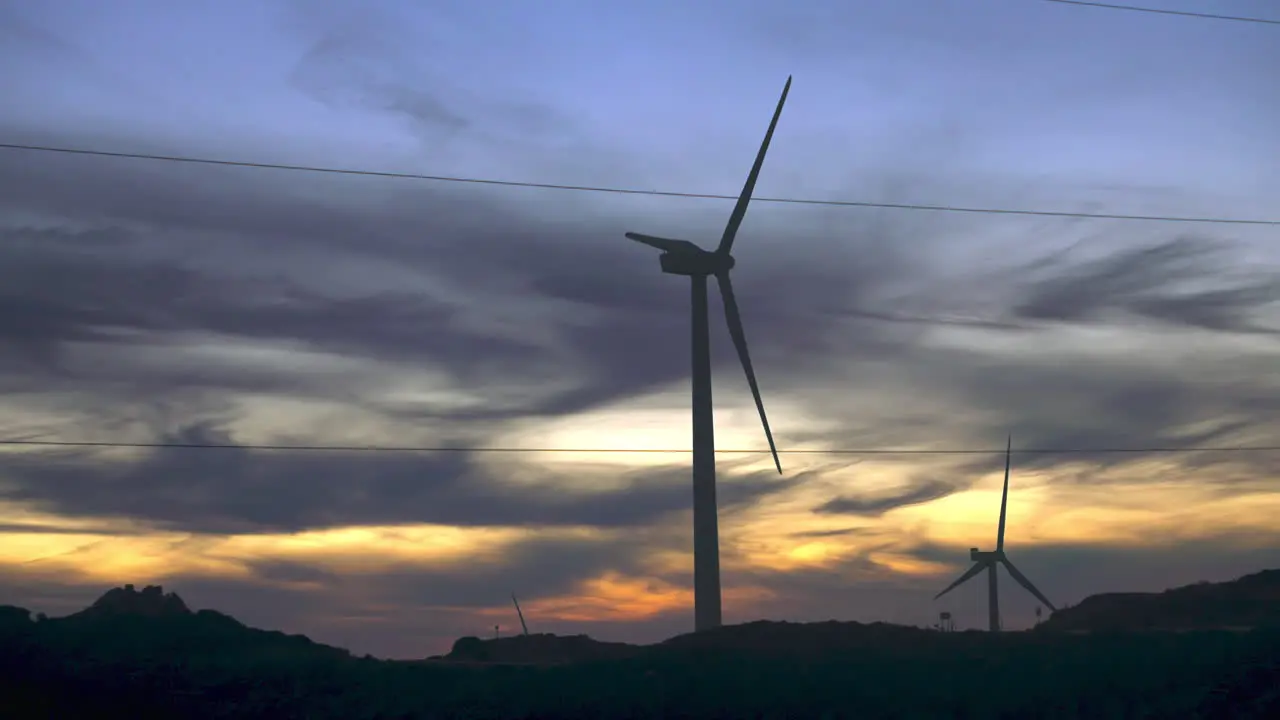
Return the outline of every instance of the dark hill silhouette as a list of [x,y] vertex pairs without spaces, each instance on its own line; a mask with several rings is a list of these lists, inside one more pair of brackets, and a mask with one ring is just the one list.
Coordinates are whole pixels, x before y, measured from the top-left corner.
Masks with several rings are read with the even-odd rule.
[[64,617],[33,621],[28,610],[0,606],[0,623],[7,630],[36,639],[44,645],[81,653],[86,657],[108,657],[155,658],[180,656],[187,660],[213,655],[251,655],[262,658],[272,655],[329,657],[349,657],[349,651],[316,643],[304,636],[250,628],[229,616],[214,610],[191,611],[176,593],[164,593],[161,586],[148,586],[139,592],[131,584],[107,591],[86,609]]
[[635,657],[642,651],[642,646],[616,642],[603,642],[595,640],[586,635],[564,636],[540,633],[485,640],[472,636],[459,638],[443,660],[454,662],[520,664],[550,664],[577,663]]
[[706,632],[680,635],[659,643],[654,649],[666,653],[697,651],[723,651],[756,655],[764,654],[782,657],[799,657],[860,650],[870,647],[891,648],[910,648],[946,640],[938,633],[920,628],[879,622],[869,624],[833,621],[806,623],[757,621],[740,625],[728,625]]
[[192,614],[181,598],[174,593],[165,594],[161,586],[147,586],[139,593],[131,583],[123,587],[110,589],[90,606],[84,610],[69,616],[73,618],[106,618],[126,616],[161,617],[175,617],[188,616]]
[[7,628],[21,628],[29,625],[32,621],[30,610],[14,606],[4,605],[0,607],[0,629]]
[[[492,640],[464,637],[439,661],[396,662],[354,658],[346,651],[285,634],[251,628],[215,610],[191,611],[179,598],[160,589],[126,587],[110,591],[84,611],[61,618],[33,620],[26,609],[0,606],[0,694],[8,717],[141,718],[500,718],[641,717],[1091,718],[1116,717],[1260,719],[1280,716],[1280,628],[1245,633],[1206,631],[1167,633],[941,632],[887,624],[756,622],[673,638],[648,646],[600,642],[585,636],[527,635]],[[1270,579],[1235,581],[1265,594]],[[1002,692],[990,693],[991,678],[999,678]],[[1201,597],[1220,597],[1201,588]]]
[[536,664],[543,665],[616,660],[644,657],[669,657],[686,653],[724,652],[775,657],[801,657],[860,650],[868,648],[917,648],[923,644],[946,642],[936,632],[919,628],[882,623],[835,622],[801,623],[757,621],[740,625],[726,625],[709,631],[680,635],[655,644],[645,645],[598,641],[586,635],[560,636],[553,634],[536,634],[487,639],[470,636],[457,639],[448,654],[439,659],[448,662],[506,664]]
[[1257,627],[1280,627],[1280,570],[1271,569],[1244,576],[1232,581],[1217,583],[1204,582],[1153,593],[1112,593],[1090,596],[1074,606],[1055,613],[1037,628],[1042,631],[1094,632],[1137,631],[1174,631],[1220,629],[1245,629]]

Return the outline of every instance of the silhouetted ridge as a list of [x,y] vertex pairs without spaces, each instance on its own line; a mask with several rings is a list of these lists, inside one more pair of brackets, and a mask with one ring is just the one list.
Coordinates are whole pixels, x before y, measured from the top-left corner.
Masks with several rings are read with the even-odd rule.
[[852,622],[829,621],[806,623],[761,620],[739,625],[722,626],[713,630],[676,636],[654,646],[665,652],[695,650],[726,651],[782,657],[807,656],[820,653],[829,653],[865,648],[871,646],[891,648],[897,645],[918,645],[921,640],[930,641],[938,638],[936,632],[914,627],[878,622],[867,624]]
[[[194,612],[159,588],[137,591],[127,586],[108,593],[85,612],[47,620],[22,608],[0,606],[0,693],[5,717],[247,719],[316,718],[373,719],[460,718],[505,720],[582,717],[769,717],[1088,718],[1118,717],[1267,719],[1280,717],[1280,631],[1083,634],[1030,632],[946,632],[884,623],[760,621],[684,635],[650,646],[601,642],[586,636],[527,635],[488,640],[464,636],[440,662],[403,662],[353,658],[346,651],[314,643],[304,637],[254,629],[214,610]],[[1268,571],[1219,585],[1199,585],[1151,595],[1162,598],[1195,597],[1227,606],[1232,599],[1277,598],[1280,572]],[[991,693],[992,678],[1000,678],[1000,693]],[[1122,608],[1135,596],[1118,596]],[[1106,605],[1095,598],[1081,606]]]
[[192,615],[191,611],[176,593],[164,593],[162,586],[148,585],[139,593],[131,583],[123,587],[113,588],[105,593],[89,607],[68,617],[110,617],[129,616],[152,617],[179,617]]
[[932,630],[877,622],[869,624],[831,621],[811,623],[756,621],[677,636],[653,645],[635,645],[595,640],[586,635],[564,636],[545,634],[488,639],[469,636],[458,639],[443,660],[474,663],[520,663],[541,664],[572,663],[646,656],[670,657],[685,653],[720,652],[756,654],[771,657],[800,657],[869,648],[917,647],[922,643],[933,643],[940,635]]
[[1270,569],[1222,583],[1203,582],[1154,593],[1106,593],[1088,597],[1075,606],[1060,610],[1039,626],[1039,630],[1085,632],[1144,630],[1177,631],[1219,629],[1234,630],[1280,626],[1280,570]]
[[572,663],[625,658],[635,655],[643,648],[625,643],[597,641],[586,635],[560,636],[553,634],[541,633],[485,640],[472,636],[459,638],[444,659],[448,661],[533,664]]
[[62,617],[31,623],[28,610],[10,607],[0,608],[0,629],[34,633],[42,644],[67,650],[73,650],[110,661],[141,658],[181,657],[187,660],[197,657],[286,657],[296,660],[349,657],[349,651],[315,643],[305,636],[250,628],[229,615],[208,608],[194,613],[176,593],[165,593],[161,586],[146,586],[140,592],[132,584],[110,589],[84,610]]

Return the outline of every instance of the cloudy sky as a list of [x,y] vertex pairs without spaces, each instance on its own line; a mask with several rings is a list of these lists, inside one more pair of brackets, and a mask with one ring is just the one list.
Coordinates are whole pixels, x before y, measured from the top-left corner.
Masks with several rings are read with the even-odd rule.
[[[446,650],[455,637],[518,626],[508,598],[517,592],[533,630],[650,642],[692,628],[689,455],[630,451],[689,447],[687,284],[659,272],[656,252],[622,238],[630,230],[715,243],[732,204],[728,201],[576,192],[211,166],[0,149],[0,436],[6,439],[231,445],[226,450],[11,447],[0,450],[0,600],[55,615],[76,610],[113,585],[161,583],[194,605],[383,657],[417,657]],[[617,2],[161,0],[0,0],[0,142],[567,184],[737,194],[787,75],[796,77],[757,196],[1137,214],[1276,219],[1280,177],[1280,28],[1012,0]],[[719,457],[725,621],[846,619],[926,624],[948,609],[964,627],[984,622],[981,582],[931,600],[967,563],[967,548],[993,546],[1003,458],[998,453],[873,455],[825,453],[837,449],[1001,449],[1010,431],[1016,447],[1078,451],[1015,455],[1008,538],[1011,559],[1059,605],[1103,591],[1155,590],[1280,566],[1280,452],[1086,452],[1090,450],[1276,445],[1280,427],[1280,228],[755,203],[736,243],[738,296],[772,425],[784,454],[781,477],[759,453]],[[717,435],[722,449],[760,450],[764,439],[713,299]],[[1276,17],[1270,0],[1164,1],[1160,6]],[[244,445],[450,446],[455,452],[266,451]],[[1003,577],[1006,625],[1027,627],[1036,602]]]

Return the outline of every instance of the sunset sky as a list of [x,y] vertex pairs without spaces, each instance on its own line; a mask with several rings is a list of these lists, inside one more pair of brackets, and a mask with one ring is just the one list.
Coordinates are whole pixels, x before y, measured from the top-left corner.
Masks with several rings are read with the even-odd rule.
[[[692,629],[690,455],[619,451],[689,448],[688,281],[660,274],[656,251],[623,239],[632,230],[715,245],[731,202],[263,170],[0,149],[0,439],[233,445],[230,449],[0,448],[0,601],[55,615],[76,611],[114,585],[164,584],[192,606],[386,658],[443,653],[457,636],[518,628],[509,594],[518,594],[532,630],[647,643]],[[0,142],[549,183],[737,194],[788,74],[795,78],[756,196],[1192,217],[1280,218],[1280,28],[1020,0],[684,1],[337,0],[0,0]],[[968,566],[968,548],[993,549],[1006,433],[1015,442],[1007,548],[1016,565],[1060,606],[1103,591],[1149,591],[1280,567],[1280,452],[1016,453],[1018,449],[1174,448],[1280,445],[1280,227],[933,212],[754,203],[739,234],[735,283],[766,407],[781,450],[784,475],[759,453],[719,456],[724,620],[876,620],[926,625],[948,610],[963,628],[985,623],[985,585],[975,582],[936,602],[931,597]],[[713,298],[717,444],[732,451],[767,447]],[[1146,0],[1148,6],[1280,18],[1271,0]],[[266,451],[243,445],[452,446],[457,452]],[[1027,628],[1037,602],[1001,575],[1005,626]],[[992,450],[985,454],[840,454],[821,451],[874,448]]]

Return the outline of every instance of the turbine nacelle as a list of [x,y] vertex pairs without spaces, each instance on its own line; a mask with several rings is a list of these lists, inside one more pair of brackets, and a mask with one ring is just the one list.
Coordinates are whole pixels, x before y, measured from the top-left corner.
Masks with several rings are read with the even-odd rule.
[[627,238],[663,251],[660,257],[660,264],[664,273],[687,276],[709,276],[727,272],[735,266],[736,260],[726,251],[709,252],[688,241],[659,237],[630,232],[625,234]]
[[970,554],[971,560],[975,562],[998,562],[1005,560],[1005,554],[1002,550],[992,551],[981,551],[977,548],[970,548]]
[[727,272],[735,266],[736,260],[730,255],[701,251],[697,253],[681,252],[665,252],[659,258],[663,273],[686,276],[708,276]]

